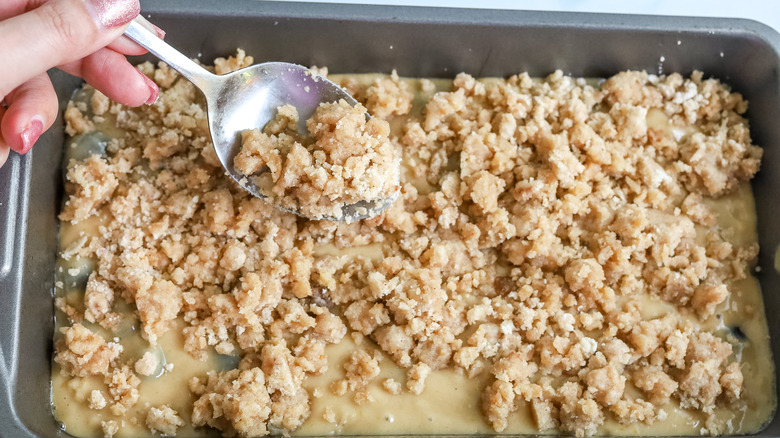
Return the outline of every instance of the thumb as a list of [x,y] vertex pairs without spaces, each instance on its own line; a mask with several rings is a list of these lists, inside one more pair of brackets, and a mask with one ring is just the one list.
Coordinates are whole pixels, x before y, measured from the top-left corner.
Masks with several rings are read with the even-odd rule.
[[0,56],[6,68],[0,80],[0,98],[6,96],[10,91],[31,78],[53,67],[80,59],[109,44],[124,32],[125,25],[138,15],[140,11],[139,0],[51,0],[31,11],[0,22]]

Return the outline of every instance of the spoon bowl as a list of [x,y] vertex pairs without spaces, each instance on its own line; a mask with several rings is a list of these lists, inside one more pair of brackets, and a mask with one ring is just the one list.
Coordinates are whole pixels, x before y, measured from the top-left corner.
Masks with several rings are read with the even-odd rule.
[[[257,64],[223,75],[213,74],[172,47],[134,20],[125,32],[126,35],[180,73],[202,91],[206,101],[210,132],[216,153],[227,174],[243,188],[256,197],[269,201],[253,180],[234,169],[233,161],[241,148],[242,131],[249,129],[262,128],[275,117],[278,106],[293,105],[299,113],[298,132],[309,135],[306,123],[321,103],[337,102],[342,99],[354,106],[358,102],[341,87],[303,66],[284,62],[272,62]],[[360,202],[343,206],[341,217],[319,217],[315,219],[352,222],[372,217],[384,210],[398,198],[397,190],[393,196]],[[274,206],[283,210],[303,216],[302,212]]]

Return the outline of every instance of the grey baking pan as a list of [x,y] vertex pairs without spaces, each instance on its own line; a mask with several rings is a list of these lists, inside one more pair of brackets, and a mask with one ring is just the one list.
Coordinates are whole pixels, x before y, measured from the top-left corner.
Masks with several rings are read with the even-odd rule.
[[[773,317],[780,314],[780,278],[774,268],[774,253],[780,241],[780,227],[775,226],[780,202],[780,82],[780,35],[764,25],[743,20],[506,11],[357,6],[224,0],[141,1],[144,14],[168,31],[167,39],[189,55],[207,60],[229,54],[239,46],[259,60],[275,60],[330,67],[331,72],[388,72],[395,67],[401,75],[449,77],[463,70],[476,76],[504,76],[523,71],[542,76],[558,69],[577,76],[606,76],[625,69],[689,73],[696,68],[727,82],[750,100],[749,118],[755,143],[766,148],[762,169],[753,183],[756,200],[761,251],[759,276],[765,300],[776,363],[780,355],[780,326]],[[53,322],[52,290],[58,226],[56,216],[62,193],[60,161],[63,138],[63,123],[60,119],[25,158],[14,155],[0,171],[0,415],[0,437],[66,437],[52,417],[50,405],[50,365]],[[60,73],[51,73],[63,106],[80,81]],[[780,436],[780,419],[774,418],[759,436]]]

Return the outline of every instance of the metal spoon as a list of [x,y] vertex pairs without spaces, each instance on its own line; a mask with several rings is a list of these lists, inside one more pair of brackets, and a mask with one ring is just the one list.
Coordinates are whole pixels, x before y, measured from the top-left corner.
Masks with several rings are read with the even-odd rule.
[[[274,117],[279,106],[287,104],[295,106],[299,115],[298,132],[309,134],[305,123],[314,113],[318,105],[323,102],[335,102],[342,99],[354,106],[358,102],[341,87],[300,65],[280,62],[256,64],[225,75],[216,75],[208,71],[143,27],[136,18],[127,29],[124,34],[149,51],[185,77],[203,92],[206,100],[209,126],[215,151],[227,173],[242,187],[257,198],[269,200],[249,178],[234,169],[233,160],[241,147],[241,132],[247,129],[262,128]],[[320,217],[315,219],[333,220],[351,222],[372,217],[386,209],[399,196],[397,191],[392,197],[354,203],[343,207],[341,217]],[[288,210],[275,204],[275,207],[303,216],[301,212]]]

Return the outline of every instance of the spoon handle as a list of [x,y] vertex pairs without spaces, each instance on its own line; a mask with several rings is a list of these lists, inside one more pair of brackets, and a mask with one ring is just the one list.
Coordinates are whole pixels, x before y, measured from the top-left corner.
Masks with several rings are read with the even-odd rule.
[[217,76],[208,71],[168,44],[154,34],[138,22],[139,18],[135,18],[123,34],[128,37],[149,51],[181,74],[199,88],[205,93],[216,80],[217,82]]

